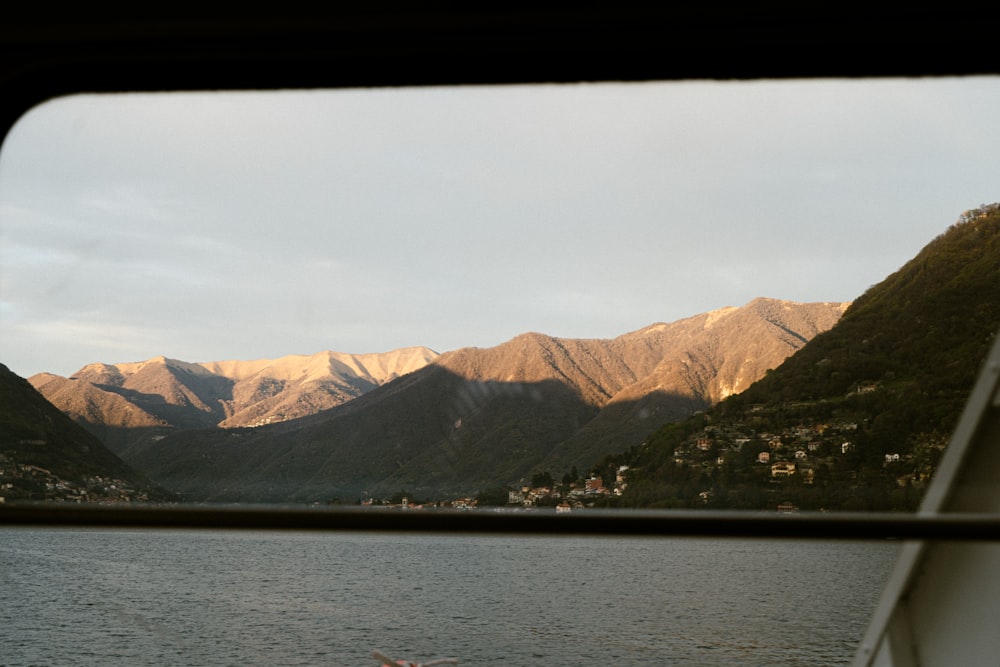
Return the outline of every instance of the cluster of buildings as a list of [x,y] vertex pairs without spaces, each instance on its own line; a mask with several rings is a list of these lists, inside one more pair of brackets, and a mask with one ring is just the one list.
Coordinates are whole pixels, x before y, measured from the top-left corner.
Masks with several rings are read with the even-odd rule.
[[[617,471],[614,484],[607,486],[601,476],[594,476],[566,484],[534,487],[527,485],[508,490],[506,509],[519,509],[554,508],[558,512],[567,512],[593,505],[594,501],[602,497],[621,496],[627,485],[626,476],[629,466],[620,466]],[[473,510],[483,506],[477,497],[465,497],[427,503],[413,503],[406,496],[398,503],[379,502],[373,499],[362,500],[362,506],[409,510],[434,509]]]
[[627,485],[626,478],[628,466],[621,466],[617,471],[615,483],[608,487],[601,476],[592,476],[580,481],[572,482],[568,485],[535,487],[525,486],[508,491],[508,506],[528,508],[541,507],[553,507],[562,512],[584,508],[598,498],[612,496],[621,496]]
[[[678,464],[716,468],[738,461],[745,464],[751,462],[764,468],[772,479],[796,477],[806,484],[812,484],[818,468],[824,465],[832,467],[855,450],[855,433],[859,426],[853,422],[803,424],[774,433],[762,432],[749,436],[741,432],[708,426],[701,432],[690,437],[673,451],[674,461]],[[930,475],[929,469],[923,473],[911,471],[900,475],[897,480],[900,486],[926,481],[925,477]],[[883,455],[886,468],[911,461],[912,455],[891,451]]]
[[36,465],[15,462],[8,456],[0,453],[0,503],[18,500],[58,502],[97,503],[108,503],[142,501],[149,501],[148,494],[138,490],[124,480],[102,476],[88,476],[80,482],[63,479],[51,471]]

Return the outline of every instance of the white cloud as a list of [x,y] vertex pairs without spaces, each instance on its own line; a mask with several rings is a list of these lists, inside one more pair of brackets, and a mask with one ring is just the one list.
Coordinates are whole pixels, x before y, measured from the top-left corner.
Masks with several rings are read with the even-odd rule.
[[424,344],[441,351],[467,345],[490,346],[528,329],[575,337],[605,337],[764,296],[801,300],[850,300],[894,270],[969,208],[997,200],[994,158],[1000,148],[998,79],[577,85],[173,95],[83,96],[46,103],[18,122],[0,154],[0,276],[6,364],[23,371],[77,369],[97,350],[160,354],[193,360],[274,357],[329,348],[355,353]]

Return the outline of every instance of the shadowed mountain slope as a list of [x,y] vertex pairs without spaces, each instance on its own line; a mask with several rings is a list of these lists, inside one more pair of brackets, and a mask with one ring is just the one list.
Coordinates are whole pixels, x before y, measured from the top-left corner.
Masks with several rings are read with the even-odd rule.
[[[491,349],[466,348],[443,354],[425,367],[340,406],[301,419],[256,429],[178,433],[161,440],[147,439],[130,451],[126,460],[192,499],[302,501],[354,498],[366,493],[387,495],[402,488],[433,496],[473,493],[488,486],[516,483],[541,465],[568,470],[571,465],[589,465],[601,455],[633,446],[661,422],[682,418],[747,385],[838,320],[846,304],[832,303],[801,304],[758,298],[742,308],[726,308],[668,324],[658,324],[612,339],[562,339],[535,333],[524,334]],[[601,419],[608,405],[615,412]]]
[[125,464],[96,438],[52,405],[25,380],[0,364],[0,496],[6,500],[53,500],[76,501],[169,500],[171,495]]
[[742,308],[726,308],[683,320],[672,325],[656,325],[622,337],[621,343],[629,347],[639,340],[648,345],[653,338],[662,346],[663,354],[650,372],[616,392],[592,421],[555,449],[541,468],[564,470],[574,466],[585,470],[603,455],[622,451],[641,442],[660,424],[679,420],[744,390],[817,335],[834,325],[848,304],[803,304],[767,299],[756,299]]

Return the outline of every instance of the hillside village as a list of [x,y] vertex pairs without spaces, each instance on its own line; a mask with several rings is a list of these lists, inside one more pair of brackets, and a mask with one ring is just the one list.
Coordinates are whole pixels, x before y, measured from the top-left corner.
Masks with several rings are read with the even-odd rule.
[[544,508],[554,509],[558,512],[567,512],[600,505],[610,497],[620,497],[627,486],[628,466],[621,466],[618,470],[613,484],[608,487],[601,476],[590,476],[584,479],[570,480],[568,476],[558,485],[547,474],[535,476],[534,483],[548,477],[548,483],[527,484],[505,490],[502,496],[489,493],[446,500],[415,502],[405,495],[383,500],[369,499],[362,501],[362,506],[396,509],[444,509],[467,510],[495,507],[530,510]]
[[[678,474],[678,481],[686,480],[688,488],[697,489],[684,503],[679,496],[675,507],[738,507],[746,485],[762,489],[774,499],[766,508],[780,512],[825,509],[802,501],[810,488],[836,483],[857,483],[859,475],[857,439],[859,427],[857,422],[830,420],[805,423],[773,431],[741,427],[707,425],[684,439],[673,451],[673,465]],[[559,484],[525,485],[507,490],[505,507],[509,509],[553,508],[560,513],[589,508],[620,506],[631,476],[637,469],[628,465],[613,465],[614,483],[605,484],[603,476],[593,473],[588,477]],[[915,500],[933,473],[935,460],[946,445],[945,440],[935,440],[908,452],[888,451],[880,456],[881,477],[893,480],[897,493],[893,501],[900,506]],[[495,500],[484,502],[480,496],[425,502],[412,502],[405,496],[400,500],[365,500],[362,505],[406,509],[452,508],[462,510],[502,505]]]
[[145,502],[150,500],[147,493],[137,489],[130,483],[124,480],[100,475],[87,476],[80,481],[64,479],[51,471],[40,466],[17,462],[4,453],[0,453],[0,504],[5,503],[8,497],[38,501],[76,503],[96,503]]
[[[841,510],[870,509],[873,505],[886,510],[914,510],[948,440],[943,436],[928,436],[905,444],[873,442],[867,419],[848,413],[841,417],[788,419],[789,412],[807,414],[815,403],[751,405],[747,413],[735,418],[713,420],[706,415],[659,444],[667,451],[655,465],[661,468],[655,483],[673,490],[660,496],[659,507],[700,507],[766,509],[781,511],[837,509]],[[631,489],[619,506],[649,505],[641,490]],[[872,383],[856,387],[852,393],[863,394],[878,391],[879,385]],[[642,461],[641,457],[627,456],[619,460]],[[645,472],[633,465],[629,473]]]
[[[751,432],[707,426],[699,433],[691,437],[673,451],[674,463],[677,467],[700,471],[708,480],[716,480],[725,475],[736,475],[740,469],[747,470],[755,481],[767,481],[774,495],[801,486],[809,486],[843,476],[851,480],[857,479],[855,435],[858,429],[858,423],[833,421],[802,424],[775,432]],[[881,463],[885,474],[892,477],[899,489],[920,489],[929,479],[934,467],[928,462],[920,462],[914,454],[889,451],[882,455]],[[735,498],[719,499],[715,487],[707,487],[697,493],[701,504],[710,505],[723,500],[727,502]],[[775,509],[782,511],[800,509],[794,503],[782,501],[775,504]],[[936,443],[938,449],[944,449],[942,443]],[[729,489],[728,494],[732,496],[737,492]]]

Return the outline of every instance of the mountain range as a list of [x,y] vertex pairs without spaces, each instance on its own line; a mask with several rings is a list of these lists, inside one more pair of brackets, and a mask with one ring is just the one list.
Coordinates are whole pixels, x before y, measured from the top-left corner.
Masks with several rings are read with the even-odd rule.
[[44,372],[27,379],[50,401],[121,454],[137,439],[161,436],[180,429],[252,427],[294,419],[340,405],[398,377],[421,368],[438,355],[426,347],[411,347],[384,353],[350,354],[327,351],[311,355],[290,355],[276,359],[190,363],[161,356],[141,362],[109,364],[91,363],[67,378]]
[[[464,348],[436,356],[425,348],[414,348],[367,360],[381,373],[340,362],[334,375],[325,360],[335,353],[280,362],[225,362],[192,364],[160,358],[137,364],[90,365],[67,379],[44,374],[30,379],[53,403],[96,432],[101,432],[127,462],[190,500],[235,501],[324,501],[390,494],[401,489],[431,497],[473,493],[488,486],[514,484],[539,469],[585,468],[604,455],[632,447],[663,422],[681,419],[745,388],[840,319],[847,303],[797,303],[761,298],[740,307],[728,307],[670,323],[660,323],[610,339],[566,339],[528,332],[493,348]],[[310,374],[297,364],[319,370]]]

